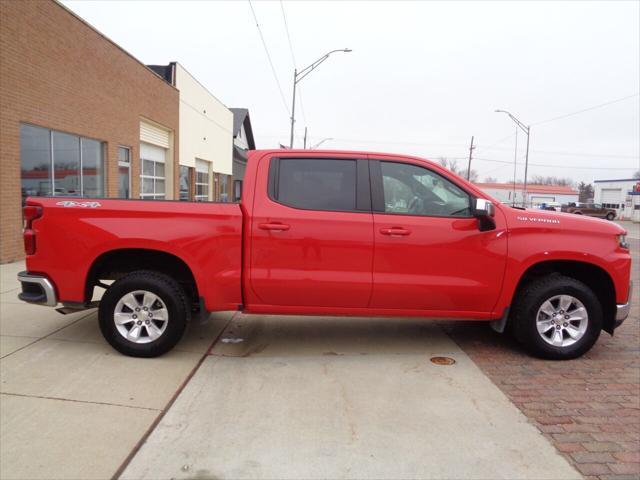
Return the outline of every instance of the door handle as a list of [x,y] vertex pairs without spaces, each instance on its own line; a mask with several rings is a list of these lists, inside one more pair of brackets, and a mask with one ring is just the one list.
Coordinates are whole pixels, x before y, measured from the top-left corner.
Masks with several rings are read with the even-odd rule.
[[410,235],[411,231],[400,227],[394,227],[390,228],[384,228],[380,229],[380,233],[384,235],[395,236],[406,236]]
[[279,223],[261,223],[260,225],[259,223],[259,228],[263,230],[274,231],[286,231],[290,229],[290,225]]

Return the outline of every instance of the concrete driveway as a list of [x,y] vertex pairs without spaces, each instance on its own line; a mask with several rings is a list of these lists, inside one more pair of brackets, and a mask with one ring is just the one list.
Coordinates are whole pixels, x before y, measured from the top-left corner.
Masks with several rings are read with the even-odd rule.
[[[24,267],[15,265],[2,266],[0,393],[0,477],[4,479],[51,478],[152,478],[521,478],[552,479],[581,478],[573,468],[435,323],[410,319],[320,318],[215,315],[207,322],[191,325],[185,338],[172,353],[156,359],[137,359],[120,356],[101,339],[94,310],[64,317],[51,309],[20,304],[16,298],[15,273]],[[456,360],[454,365],[435,365],[430,358],[441,355]]]
[[[232,343],[219,342],[123,474],[125,479],[192,478],[508,478],[581,478],[530,423],[435,324],[413,319],[321,318],[243,316],[230,323],[221,338]],[[454,366],[436,365],[429,360],[436,355],[455,359]]]

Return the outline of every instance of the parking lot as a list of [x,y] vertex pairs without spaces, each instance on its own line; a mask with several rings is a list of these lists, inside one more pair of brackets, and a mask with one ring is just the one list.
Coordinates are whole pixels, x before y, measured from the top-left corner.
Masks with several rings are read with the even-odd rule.
[[[639,297],[636,289],[632,314],[613,338],[604,333],[595,348],[581,360],[550,362],[532,359],[506,337],[494,334],[486,325],[406,319],[268,317],[223,313],[193,324],[175,351],[156,359],[127,358],[112,350],[100,336],[95,310],[63,316],[50,309],[19,303],[15,275],[24,264],[2,265],[0,319],[0,476],[4,479],[47,478],[458,478],[636,478],[639,471],[640,428]],[[638,232],[632,240],[635,279],[638,275]],[[432,363],[434,356],[455,359],[453,366]]]

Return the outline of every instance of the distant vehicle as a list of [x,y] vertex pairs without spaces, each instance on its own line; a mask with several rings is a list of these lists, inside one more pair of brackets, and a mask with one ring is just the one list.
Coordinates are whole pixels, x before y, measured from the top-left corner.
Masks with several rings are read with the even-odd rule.
[[546,202],[541,204],[537,207],[543,210],[554,211],[561,211],[561,204],[558,202]]
[[604,207],[600,204],[590,204],[578,202],[571,203],[562,206],[561,211],[563,212],[602,218],[612,221],[616,218],[616,213],[615,209],[607,208]]

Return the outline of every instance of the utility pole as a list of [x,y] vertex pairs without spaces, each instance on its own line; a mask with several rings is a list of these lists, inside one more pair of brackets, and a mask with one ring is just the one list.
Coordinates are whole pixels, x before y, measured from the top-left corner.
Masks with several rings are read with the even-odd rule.
[[294,69],[293,91],[292,100],[292,105],[290,121],[291,121],[290,138],[290,143],[289,148],[291,149],[293,148],[294,136],[295,114],[296,87],[297,81],[297,69]]
[[306,149],[307,145],[307,127],[305,127],[304,137],[303,144],[303,149]]
[[517,162],[518,140],[518,128],[516,125],[515,130],[515,143],[514,160],[514,164],[513,187],[513,193],[512,206],[515,206],[516,196],[516,180]]
[[523,189],[523,207],[526,207],[527,198],[527,185],[528,163],[529,151],[530,129],[530,125],[526,125],[519,120],[513,115],[509,112],[505,110],[498,109],[494,112],[500,113],[504,113],[508,115],[514,122],[527,136],[527,142],[525,158],[525,173]]
[[526,129],[527,136],[527,140],[525,158],[525,163],[524,186],[524,194],[523,205],[526,209],[527,205],[527,184],[528,162],[529,151],[530,131],[530,126],[527,126]]
[[474,136],[471,137],[471,142],[469,150],[469,156],[467,174],[467,180],[470,181],[471,164],[472,158],[472,153],[475,148],[474,144]]

